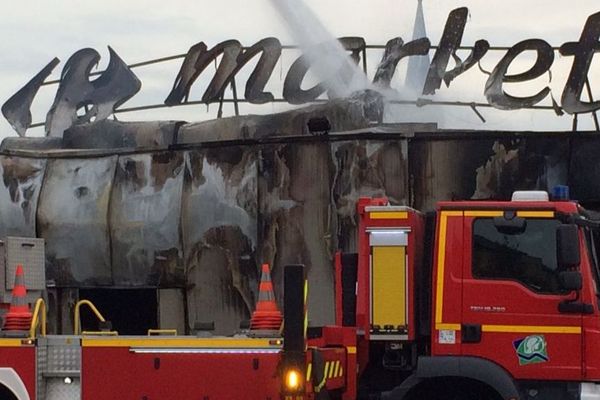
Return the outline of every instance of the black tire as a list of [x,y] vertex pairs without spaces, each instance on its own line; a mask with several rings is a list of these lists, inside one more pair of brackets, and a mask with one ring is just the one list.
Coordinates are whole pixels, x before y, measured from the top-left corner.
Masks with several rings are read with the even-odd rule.
[[10,389],[5,386],[1,384],[0,385],[0,399],[5,400],[18,400],[16,396]]
[[475,381],[459,379],[436,379],[425,381],[409,393],[407,400],[502,400],[500,396],[488,386],[479,382]]

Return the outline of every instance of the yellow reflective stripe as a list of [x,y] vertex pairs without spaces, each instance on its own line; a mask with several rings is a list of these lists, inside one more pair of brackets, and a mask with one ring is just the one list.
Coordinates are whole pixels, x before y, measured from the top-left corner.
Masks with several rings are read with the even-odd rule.
[[482,332],[512,333],[545,333],[568,334],[581,334],[581,327],[573,326],[537,326],[515,325],[482,325]]
[[[581,327],[573,326],[538,326],[516,325],[482,325],[482,332],[509,333],[549,333],[562,334],[580,334],[582,330]],[[450,330],[461,331],[461,324],[441,323],[442,324],[435,324],[436,330]]]
[[467,217],[492,217],[503,216],[503,211],[499,210],[477,210],[473,211],[465,211],[464,214]]
[[554,218],[555,214],[554,211],[518,211],[517,214],[518,217],[527,218]]
[[357,350],[355,346],[350,346],[348,347],[347,348],[347,353],[350,354],[356,354]]
[[459,331],[461,330],[461,326],[460,324],[442,323],[438,323],[440,324],[436,324],[436,329],[439,330],[452,330]]
[[[22,340],[27,340],[26,338],[18,339],[10,339],[6,338],[8,339],[0,339],[0,347],[20,347],[23,345]],[[33,343],[34,342],[30,343],[33,344]]]
[[[503,215],[503,211],[480,210],[476,211],[465,211],[464,214],[460,211],[442,211],[440,214],[440,228],[438,253],[438,263],[436,295],[436,307],[435,324],[436,330],[448,330],[461,331],[461,324],[449,323],[443,323],[443,303],[444,281],[445,257],[447,229],[447,218],[451,216],[486,217],[494,217]],[[511,333],[545,333],[568,334],[581,334],[581,327],[569,326],[537,326],[515,325],[482,325],[482,332]],[[554,211],[517,211],[517,216],[524,218],[552,218],[556,215]]]
[[408,212],[402,211],[388,212],[382,211],[384,212],[370,212],[369,215],[370,219],[407,219],[408,217]]
[[202,348],[238,348],[242,349],[261,348],[281,348],[281,344],[272,344],[272,339],[256,339],[252,338],[244,339],[222,338],[217,339],[197,338],[183,337],[185,338],[170,338],[157,336],[159,337],[130,338],[116,337],[85,337],[81,339],[83,347],[152,347],[150,348],[170,347],[181,348],[179,347]]
[[308,310],[307,306],[308,290],[308,280],[306,279],[304,283],[304,332],[305,351],[307,348],[307,339],[308,319]]
[[438,259],[437,291],[436,292],[436,311],[435,320],[436,324],[442,323],[443,302],[444,280],[445,255],[446,245],[447,223],[447,218],[450,216],[461,216],[463,215],[462,211],[442,211],[440,217],[440,232],[439,236]]
[[309,381],[310,381],[311,377],[312,369],[312,363],[309,363],[307,369],[306,380]]
[[[517,211],[517,216],[524,218],[553,218],[555,214],[554,211],[530,211],[525,210],[521,211]],[[475,210],[471,211],[465,211],[464,214],[467,217],[496,217],[504,215],[504,211],[500,210]]]
[[342,377],[343,375],[343,366],[340,367],[339,376]]

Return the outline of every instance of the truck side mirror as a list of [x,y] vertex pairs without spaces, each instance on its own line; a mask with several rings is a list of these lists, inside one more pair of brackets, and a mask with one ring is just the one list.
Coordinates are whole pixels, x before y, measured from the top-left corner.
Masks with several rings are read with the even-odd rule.
[[565,224],[557,227],[556,235],[557,245],[557,258],[559,270],[565,270],[569,268],[576,267],[580,264],[579,237],[577,225],[572,224]]
[[594,306],[591,304],[584,303],[578,300],[579,298],[579,290],[581,290],[583,286],[582,279],[582,274],[578,271],[564,271],[559,274],[559,283],[564,290],[572,291],[576,291],[576,298],[572,300],[567,300],[561,301],[558,305],[558,310],[560,313],[573,314],[594,314]]
[[582,274],[578,271],[564,271],[559,274],[559,282],[562,288],[566,290],[573,291],[577,291],[581,290],[583,286],[582,281]]

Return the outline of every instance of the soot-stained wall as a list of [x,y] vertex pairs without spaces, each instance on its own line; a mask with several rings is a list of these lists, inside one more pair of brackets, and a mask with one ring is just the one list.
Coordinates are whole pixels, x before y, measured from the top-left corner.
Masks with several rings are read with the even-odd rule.
[[355,251],[356,203],[360,196],[387,197],[392,204],[409,205],[425,211],[434,209],[436,201],[454,199],[508,199],[514,189],[549,189],[558,184],[568,184],[574,197],[593,208],[600,204],[600,136],[585,134],[430,132],[409,135],[388,129],[383,134],[368,130],[352,133],[227,143],[138,151],[89,153],[44,151],[32,153],[6,150],[0,157],[2,180],[0,187],[0,234],[46,238],[48,278],[59,288],[102,287],[137,287],[178,288],[185,293],[188,330],[197,322],[215,321],[216,333],[233,333],[241,320],[249,319],[256,300],[261,262],[270,263],[278,301],[282,299],[282,266],[298,262],[307,265],[309,281],[309,319],[314,326],[334,322],[333,258],[336,249]]

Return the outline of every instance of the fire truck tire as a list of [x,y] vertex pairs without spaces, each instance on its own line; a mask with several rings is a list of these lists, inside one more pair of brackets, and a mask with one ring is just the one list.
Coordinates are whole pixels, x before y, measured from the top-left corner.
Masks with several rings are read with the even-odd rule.
[[18,400],[18,399],[10,389],[9,389],[5,386],[0,384],[0,398],[3,400]]
[[30,400],[30,398],[26,388],[23,382],[19,376],[14,369],[10,368],[0,368],[0,398],[4,399],[13,400]]
[[417,371],[397,387],[390,391],[382,393],[381,400],[409,400],[425,398],[433,400],[493,400],[500,399],[504,400],[520,398],[518,389],[512,378],[503,368],[492,362],[484,359],[473,357],[420,357],[418,364]]
[[501,399],[520,399],[518,387],[517,386],[509,373],[503,368],[491,361],[482,358],[474,357],[436,356],[434,357],[423,357],[419,358],[416,374],[417,378],[423,379],[440,378],[448,378],[463,379],[484,384],[498,394]]

